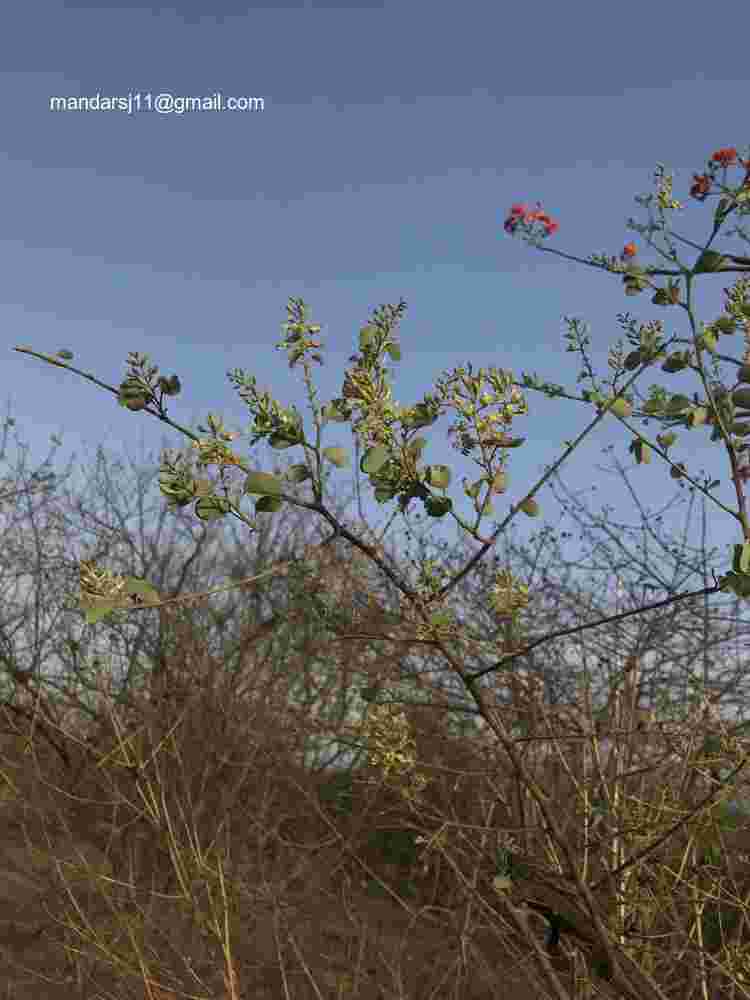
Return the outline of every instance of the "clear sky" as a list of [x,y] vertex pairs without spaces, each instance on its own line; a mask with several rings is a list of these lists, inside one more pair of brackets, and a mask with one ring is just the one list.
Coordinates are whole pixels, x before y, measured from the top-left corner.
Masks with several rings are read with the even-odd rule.
[[[112,385],[123,379],[128,351],[145,352],[166,373],[179,373],[184,390],[169,410],[176,420],[193,424],[213,410],[235,429],[248,427],[248,413],[225,374],[242,367],[286,406],[294,401],[309,421],[301,378],[276,350],[289,296],[303,297],[323,329],[326,365],[315,370],[321,400],[340,395],[343,371],[375,306],[407,300],[393,397],[401,403],[418,402],[442,372],[466,363],[539,373],[575,392],[578,359],[564,350],[565,315],[588,322],[597,373],[606,377],[608,348],[622,332],[615,316],[628,311],[640,324],[661,318],[667,333],[689,334],[685,311],[651,306],[650,293],[627,298],[620,277],[539,252],[503,232],[503,221],[514,201],[540,202],[561,227],[545,244],[584,258],[592,252],[618,256],[627,240],[637,239],[645,264],[660,260],[625,223],[649,221],[633,196],[652,192],[657,161],[675,173],[676,231],[695,242],[709,234],[714,200],[702,206],[688,197],[690,183],[715,149],[735,145],[744,156],[748,141],[747,6],[729,1],[710,16],[683,3],[561,4],[275,2],[266,6],[214,0],[207,15],[195,3],[106,5],[56,1],[9,7],[0,36],[0,175],[4,191],[0,244],[3,409],[8,405],[33,460],[45,458],[51,433],[63,437],[56,468],[73,452],[85,465],[101,442],[117,454],[144,435],[158,451],[164,429],[156,420],[120,410],[112,397],[72,375],[11,352],[15,344],[52,352],[67,347],[80,365]],[[528,393],[530,415],[513,426],[528,443],[511,454],[508,492],[495,503],[501,518],[594,414],[590,407]],[[621,479],[596,471],[608,443],[628,468],[634,464],[623,427],[610,416],[563,469],[564,481],[574,490],[599,485],[589,503],[639,523]],[[206,97],[218,91],[225,97],[261,97],[263,110],[174,112],[50,111],[51,97],[147,95]],[[425,461],[452,467],[454,504],[467,517],[472,509],[459,484],[480,471],[447,444],[448,417],[427,430]],[[726,460],[699,429],[681,436],[691,449],[674,454],[723,481],[716,495],[731,503]],[[631,476],[645,507],[656,510],[678,491],[657,459]],[[708,322],[718,315],[731,275],[699,279],[696,316]],[[723,548],[739,540],[735,522],[718,510],[711,518],[710,542]],[[699,387],[690,375],[666,377],[657,369],[640,381],[691,393]],[[323,443],[354,448],[346,425],[332,424]],[[363,480],[366,514],[379,524],[393,508],[375,505]],[[559,509],[547,489],[540,494],[543,516],[557,526]],[[520,538],[541,525],[520,515]],[[721,341],[728,354],[740,354],[740,337]],[[684,525],[680,513],[664,518],[676,532]],[[353,465],[334,474],[346,488]],[[453,540],[452,520],[434,528]],[[749,252],[736,237],[725,249]],[[280,454],[300,462],[297,449]]]

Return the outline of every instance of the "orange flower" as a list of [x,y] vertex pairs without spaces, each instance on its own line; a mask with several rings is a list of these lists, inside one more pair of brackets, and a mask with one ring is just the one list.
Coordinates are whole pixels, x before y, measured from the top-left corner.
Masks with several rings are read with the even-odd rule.
[[690,190],[690,196],[700,200],[704,200],[710,190],[712,183],[711,179],[707,174],[699,175],[693,174],[694,183]]
[[552,235],[559,227],[559,224],[551,219],[549,215],[540,211],[536,211],[528,214],[525,221],[530,222],[537,221],[543,224],[547,231],[548,235]]
[[549,215],[540,210],[540,203],[537,203],[537,210],[533,211],[529,211],[525,203],[516,203],[512,205],[510,213],[504,223],[504,227],[507,232],[513,233],[519,224],[523,223],[528,225],[538,221],[546,228],[547,235],[551,235],[559,228],[559,224],[553,220]]
[[727,147],[714,152],[711,157],[711,161],[718,163],[725,168],[734,163],[737,158],[737,150],[733,147]]

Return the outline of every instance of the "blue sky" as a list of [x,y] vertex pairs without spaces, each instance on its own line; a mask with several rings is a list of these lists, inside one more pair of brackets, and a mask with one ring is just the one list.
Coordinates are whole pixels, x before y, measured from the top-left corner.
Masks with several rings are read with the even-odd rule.
[[[685,204],[675,230],[695,242],[709,234],[714,201],[702,206],[686,197],[692,179],[715,149],[733,145],[745,153],[748,83],[746,32],[731,30],[747,13],[743,3],[725,3],[720,17],[692,16],[684,3],[612,5],[375,3],[275,3],[270,7],[215,1],[208,16],[186,2],[177,11],[148,4],[37,3],[6,12],[0,50],[4,101],[0,110],[0,174],[5,192],[0,238],[3,413],[8,405],[33,460],[46,457],[51,433],[63,437],[55,468],[73,452],[86,465],[101,442],[117,454],[143,436],[156,453],[164,430],[156,420],[120,411],[113,398],[72,375],[11,352],[14,345],[73,352],[77,363],[112,385],[123,379],[128,351],[145,352],[165,373],[178,372],[184,388],[169,413],[192,426],[212,410],[236,430],[248,426],[249,414],[225,376],[228,369],[243,368],[285,405],[295,402],[309,420],[301,379],[276,350],[289,296],[303,297],[323,330],[326,364],[315,373],[321,399],[340,395],[343,372],[361,329],[378,305],[407,300],[393,397],[402,403],[418,401],[442,372],[467,363],[538,373],[575,391],[578,359],[564,350],[565,315],[588,322],[596,371],[605,377],[608,348],[622,332],[615,315],[628,312],[640,323],[662,319],[667,333],[689,334],[686,313],[651,306],[649,294],[628,299],[617,277],[540,252],[502,232],[511,203],[540,201],[561,227],[546,244],[583,258],[593,252],[617,255],[628,240],[638,238],[644,263],[659,259],[625,224],[648,219],[633,195],[652,192],[657,161],[675,173],[675,196]],[[509,491],[495,503],[496,518],[503,516],[594,415],[589,407],[528,394],[530,413],[513,427],[528,443],[511,454]],[[51,112],[49,98],[144,93],[200,97],[263,97],[262,112]],[[562,470],[570,488],[598,487],[590,505],[612,504],[614,516],[639,522],[621,479],[595,470],[607,443],[629,468],[628,435],[609,417]],[[480,472],[446,442],[446,417],[427,431],[425,461],[452,466],[454,504],[468,517],[460,479]],[[693,431],[678,458],[723,480],[717,496],[731,503],[726,461],[702,431]],[[659,508],[679,490],[658,460],[632,474],[644,507]],[[698,318],[715,319],[731,275],[699,279],[695,299]],[[711,514],[709,541],[724,548],[739,540],[735,522],[718,510]],[[664,377],[658,370],[641,380],[693,392],[692,376]],[[348,430],[330,424],[324,443],[354,447]],[[560,510],[548,490],[541,491],[543,517],[556,526]],[[380,524],[391,510],[365,499],[370,522]],[[516,521],[521,539],[542,525],[521,516]],[[678,532],[683,526],[684,504],[664,524]],[[351,481],[351,469],[334,474],[345,490]],[[738,338],[721,342],[729,354],[739,354]],[[748,248],[734,237],[725,248],[740,254]],[[448,518],[436,531],[455,538]]]

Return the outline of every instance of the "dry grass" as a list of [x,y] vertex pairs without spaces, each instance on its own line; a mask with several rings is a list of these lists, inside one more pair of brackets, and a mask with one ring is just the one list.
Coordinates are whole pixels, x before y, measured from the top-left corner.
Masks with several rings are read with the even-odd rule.
[[[274,680],[257,645],[249,645],[246,673],[230,676],[208,657],[195,635],[184,631],[172,656],[165,696],[152,702],[142,695],[119,707],[103,696],[99,721],[88,726],[30,694],[3,710],[0,749],[2,856],[0,863],[0,978],[7,997],[58,1000],[105,998],[232,1000],[243,998],[398,998],[402,1000],[516,1000],[550,995],[542,970],[546,960],[572,997],[596,995],[590,975],[577,982],[580,963],[597,956],[589,941],[569,937],[539,958],[547,922],[532,907],[529,940],[512,920],[495,887],[499,852],[513,839],[519,856],[538,866],[523,884],[542,905],[555,899],[554,872],[559,862],[528,791],[520,787],[503,754],[490,742],[449,739],[441,714],[427,708],[407,712],[416,750],[399,781],[385,781],[383,769],[370,763],[349,771],[315,770],[300,763],[308,736],[321,722],[289,709],[288,691]],[[695,985],[701,943],[725,971],[748,939],[741,921],[725,931],[713,918],[709,948],[706,922],[695,924],[698,886],[722,884],[722,914],[732,891],[741,902],[750,885],[744,829],[726,836],[711,881],[689,868],[698,846],[714,827],[708,818],[671,839],[630,884],[629,915],[638,910],[643,938],[631,937],[627,947],[669,997],[688,996]],[[638,837],[661,828],[706,789],[693,756],[662,757],[652,774],[634,755],[619,773],[618,838],[607,837],[591,803],[603,790],[609,762],[589,771],[579,743],[548,740],[549,753],[534,760],[531,740],[526,759],[547,794],[591,886],[604,877],[614,848],[633,850]],[[616,927],[619,903],[606,882],[597,897],[610,927]],[[428,782],[413,798],[402,793],[415,773]],[[650,878],[671,904],[656,909]],[[541,718],[536,732],[552,735],[551,720]],[[341,671],[365,668],[346,660]]]

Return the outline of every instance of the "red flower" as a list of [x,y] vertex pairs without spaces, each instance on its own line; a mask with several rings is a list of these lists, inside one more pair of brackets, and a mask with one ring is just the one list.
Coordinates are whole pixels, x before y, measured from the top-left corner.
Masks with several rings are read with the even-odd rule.
[[525,203],[515,203],[511,208],[511,215],[523,216],[527,214],[528,209]]
[[711,161],[718,163],[725,168],[731,165],[737,158],[737,150],[733,147],[727,147],[714,152],[711,157]]
[[[709,162],[726,168],[734,164],[742,167],[747,171],[741,187],[745,188],[750,186],[750,158],[746,160],[739,159],[735,147],[728,147],[715,151],[712,155]],[[705,199],[711,188],[713,180],[708,174],[697,175],[693,174],[694,183],[690,190],[690,196],[702,201]]]
[[712,184],[712,180],[707,174],[699,175],[693,174],[694,183],[690,190],[690,196],[699,200],[703,201],[709,192]]
[[623,250],[621,255],[623,259],[631,258],[635,256],[637,252],[637,248],[635,243],[631,241],[630,243],[626,244]]
[[505,230],[512,233],[517,227],[521,223],[529,225],[539,221],[547,231],[547,235],[551,235],[559,228],[559,224],[551,219],[549,215],[540,210],[540,203],[537,203],[537,210],[533,211],[529,211],[526,205],[522,203],[517,203],[511,206],[510,214],[504,223]]
[[549,215],[540,211],[529,213],[526,218],[527,222],[537,221],[543,224],[546,230],[548,235],[552,234],[559,228],[559,224],[551,219]]
[[526,204],[516,203],[511,208],[510,216],[505,220],[504,227],[507,232],[514,232],[518,224],[521,223],[528,212]]

